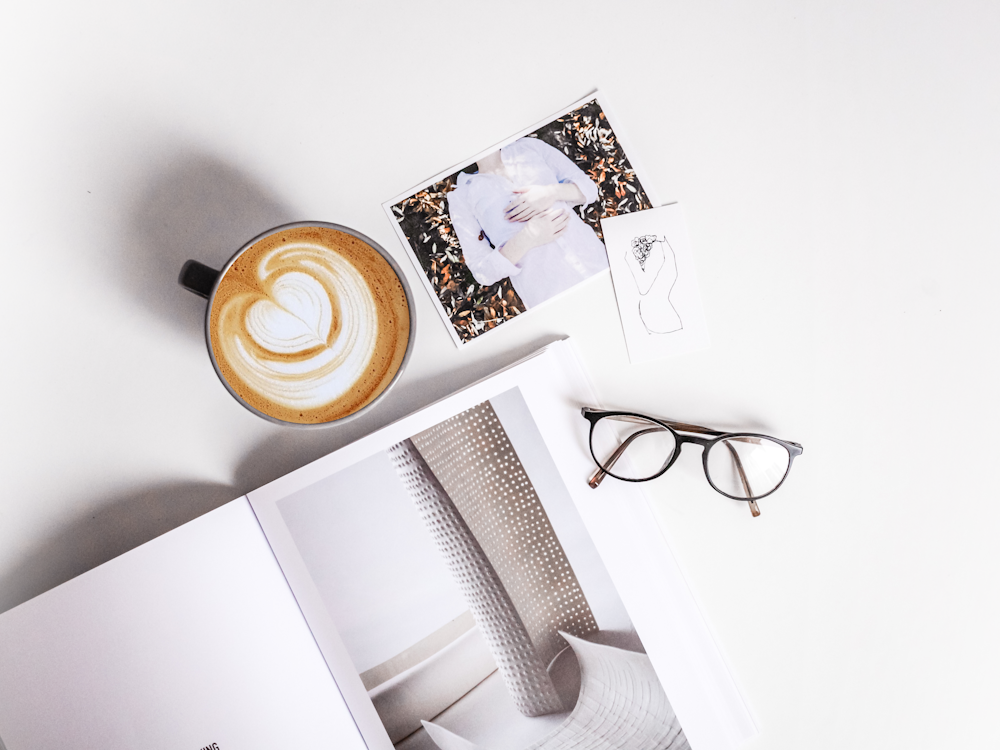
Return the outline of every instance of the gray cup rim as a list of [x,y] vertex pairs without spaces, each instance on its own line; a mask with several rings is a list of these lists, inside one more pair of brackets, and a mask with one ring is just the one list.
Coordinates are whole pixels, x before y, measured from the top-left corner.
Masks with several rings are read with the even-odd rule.
[[[371,238],[351,228],[334,223],[318,221],[299,221],[276,226],[261,233],[244,244],[227,262],[219,272],[207,300],[204,330],[206,344],[215,373],[226,389],[241,405],[259,417],[279,425],[310,429],[322,429],[352,421],[366,413],[382,401],[398,382],[410,359],[416,332],[414,307],[410,286],[399,265],[385,249]],[[388,263],[398,278],[403,289],[409,315],[409,326],[407,346],[399,366],[391,381],[376,397],[356,411],[337,419],[316,423],[302,423],[283,420],[262,412],[245,401],[228,382],[221,372],[211,341],[211,314],[217,290],[224,276],[242,254],[261,240],[278,232],[301,227],[322,227],[332,229],[353,236],[375,249]]]

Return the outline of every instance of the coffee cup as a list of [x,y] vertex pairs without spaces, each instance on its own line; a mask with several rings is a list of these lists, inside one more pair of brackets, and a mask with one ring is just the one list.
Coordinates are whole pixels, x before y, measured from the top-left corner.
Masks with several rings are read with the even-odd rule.
[[358,417],[380,402],[399,378],[410,357],[415,331],[411,292],[401,270],[391,256],[373,240],[350,228],[325,222],[299,222],[277,226],[251,239],[218,271],[191,259],[181,269],[179,284],[208,300],[204,329],[211,362],[222,384],[247,409],[269,421],[301,427],[326,426]]

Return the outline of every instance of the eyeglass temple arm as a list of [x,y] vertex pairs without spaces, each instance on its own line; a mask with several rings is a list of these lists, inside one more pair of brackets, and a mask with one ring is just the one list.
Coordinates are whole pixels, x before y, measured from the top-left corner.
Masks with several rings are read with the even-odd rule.
[[[726,433],[705,427],[666,419],[657,420],[670,427],[681,431],[698,433],[718,436]],[[605,418],[613,419],[619,421],[641,424],[649,424],[651,420],[626,414],[608,414]],[[587,408],[583,409],[584,414],[598,414],[605,417],[603,412]]]
[[725,432],[714,430],[709,428],[691,424],[666,420],[661,420],[667,425],[677,430],[696,433],[718,436],[726,434]]
[[[626,438],[603,464],[608,469],[612,468],[628,447],[632,441],[641,436],[655,432],[664,431],[662,427],[651,427],[646,429],[637,431]],[[607,475],[607,471],[600,464],[597,469],[588,481],[588,485],[592,488],[596,489]]]
[[729,450],[736,466],[743,486],[749,501],[749,506],[753,517],[760,516],[760,510],[753,498],[753,494],[740,457],[729,440],[723,440]]
[[[676,430],[719,436],[730,434],[724,431],[720,431],[709,428],[691,424],[662,419],[660,421]],[[797,455],[802,452],[802,445],[792,441],[782,441],[798,449]]]
[[[658,420],[668,426],[676,430],[716,436],[721,436],[729,433],[697,425],[662,418]],[[648,420],[641,418],[628,415],[610,414],[608,418],[624,421],[643,424],[647,424]],[[786,440],[785,442],[799,450],[796,455],[802,452],[802,446],[798,443]],[[593,409],[586,406],[583,410],[584,414],[592,413],[603,414],[600,410]]]

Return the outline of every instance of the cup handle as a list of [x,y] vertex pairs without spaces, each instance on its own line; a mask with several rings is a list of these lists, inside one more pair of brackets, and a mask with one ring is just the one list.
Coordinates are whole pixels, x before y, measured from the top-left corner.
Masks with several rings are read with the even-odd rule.
[[194,260],[188,260],[183,265],[178,278],[178,283],[183,287],[191,292],[207,299],[210,295],[220,272]]

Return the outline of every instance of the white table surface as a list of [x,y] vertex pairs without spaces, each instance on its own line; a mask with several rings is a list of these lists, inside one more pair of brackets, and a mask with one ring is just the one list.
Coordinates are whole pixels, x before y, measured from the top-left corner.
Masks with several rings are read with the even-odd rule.
[[[751,427],[805,444],[785,488],[762,502],[760,519],[708,488],[694,453],[650,487],[660,522],[761,725],[753,750],[861,747],[997,747],[1000,643],[997,459],[997,285],[1000,249],[1000,5],[988,2],[533,3],[65,2],[6,7],[0,27],[0,182],[3,230],[0,612],[451,391],[559,334],[572,335],[606,403],[724,427]],[[685,204],[713,345],[707,352],[640,366],[629,366],[609,278],[604,277],[460,352],[451,342],[381,209],[382,202],[597,89],[608,95],[641,171],[661,199]],[[245,240],[273,224],[318,218],[353,226],[392,250],[416,291],[418,333],[411,363],[395,394],[365,420],[323,431],[298,431],[269,424],[244,410],[215,379],[202,338],[203,302],[175,285],[186,257],[220,265]]]

